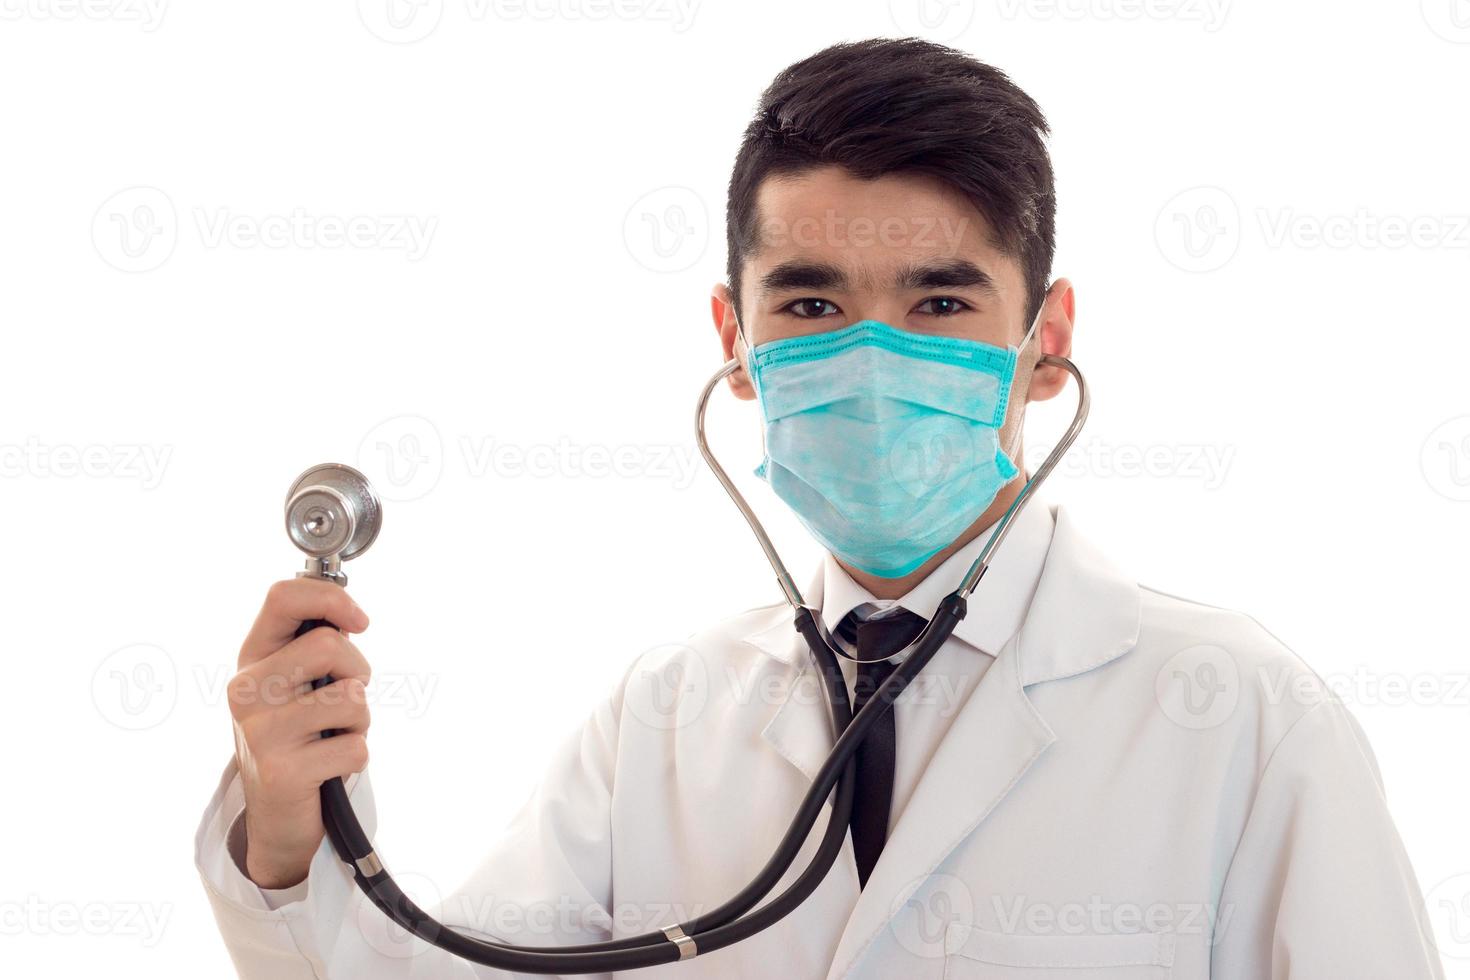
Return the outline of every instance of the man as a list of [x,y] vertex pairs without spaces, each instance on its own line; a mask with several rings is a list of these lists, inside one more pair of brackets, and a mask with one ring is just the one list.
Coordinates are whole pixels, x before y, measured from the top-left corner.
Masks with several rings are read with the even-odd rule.
[[[1439,978],[1414,876],[1386,809],[1376,765],[1355,721],[1292,654],[1250,618],[1141,588],[1095,551],[1066,511],[1041,501],[1022,509],[960,625],[861,747],[851,830],[838,861],[806,903],[753,939],[641,974],[679,977],[1154,978]],[[1024,404],[1064,392],[1068,375],[1042,355],[1070,356],[1076,296],[1066,279],[1048,285],[1054,246],[1054,190],[1041,110],[1001,73],[953,50],[911,39],[834,46],[781,72],[764,95],[735,162],[728,205],[729,283],[715,287],[711,305],[724,356],[740,358],[733,392],[760,401],[768,456],[760,471],[830,553],[803,595],[851,658],[843,671],[861,704],[960,580],[1025,481],[1017,467]],[[741,890],[770,855],[832,743],[811,657],[784,604],[747,611],[633,664],[623,682],[556,754],[540,788],[470,880],[436,911],[444,923],[482,937],[546,947],[629,936],[684,921]],[[351,640],[368,620],[341,588],[296,579],[273,586],[243,647],[231,697],[238,749],[197,834],[197,859],[225,941],[242,977],[460,978],[497,975],[403,938],[361,897],[323,837],[316,789],[324,779],[364,770],[368,663]],[[355,808],[373,830],[366,775],[349,782]],[[825,822],[820,822],[782,887],[809,862]],[[339,625],[292,638],[299,623],[316,617]],[[336,683],[310,694],[305,682],[329,673]],[[291,698],[257,696],[284,683]]]

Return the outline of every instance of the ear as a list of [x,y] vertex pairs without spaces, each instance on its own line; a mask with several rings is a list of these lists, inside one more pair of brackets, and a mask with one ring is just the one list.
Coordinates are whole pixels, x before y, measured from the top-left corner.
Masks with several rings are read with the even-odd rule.
[[734,396],[743,400],[751,400],[756,397],[746,369],[747,353],[743,340],[740,336],[730,290],[724,283],[718,283],[712,288],[711,301],[711,310],[716,330],[719,334],[724,362],[738,357],[741,366],[726,379]]
[[[1041,312],[1042,319],[1037,329],[1041,353],[1070,358],[1072,353],[1072,341],[1075,318],[1075,292],[1069,280],[1058,278],[1049,291]],[[1065,388],[1070,375],[1059,367],[1042,365],[1035,368],[1028,390],[1028,401],[1043,401],[1053,398]]]

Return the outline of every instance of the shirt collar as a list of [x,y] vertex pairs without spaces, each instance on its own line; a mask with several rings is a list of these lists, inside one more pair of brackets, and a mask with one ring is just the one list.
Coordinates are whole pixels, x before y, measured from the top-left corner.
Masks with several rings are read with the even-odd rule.
[[[1018,632],[1037,587],[1052,539],[1055,522],[1051,509],[1040,499],[1032,499],[1020,510],[1003,544],[997,549],[971,603],[972,613],[957,624],[953,636],[992,658]],[[955,590],[994,530],[993,523],[897,600],[879,600],[857,582],[829,554],[825,556],[807,593],[807,603],[821,609],[821,618],[831,633],[846,614],[861,603],[874,603],[883,607],[897,604],[926,619],[932,618],[941,600]]]

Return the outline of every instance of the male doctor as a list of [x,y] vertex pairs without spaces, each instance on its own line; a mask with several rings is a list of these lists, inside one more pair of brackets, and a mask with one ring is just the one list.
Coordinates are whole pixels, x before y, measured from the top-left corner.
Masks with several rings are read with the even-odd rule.
[[[1040,500],[1023,510],[953,635],[862,746],[851,829],[837,864],[798,910],[749,941],[640,974],[681,978],[950,978],[1406,980],[1441,977],[1414,875],[1390,818],[1375,761],[1356,722],[1301,661],[1250,617],[1143,588],[1096,551],[1067,510]],[[1042,111],[1004,75],[957,51],[917,40],[880,40],[834,46],[784,70],[764,94],[735,161],[728,197],[728,284],[714,287],[711,308],[736,395],[760,402],[767,456],[759,471],[829,553],[803,594],[859,665],[843,664],[855,703],[867,697],[964,573],[1023,484],[1020,435],[1025,404],[1062,393],[1069,376],[1038,358],[1071,353],[1076,296],[1067,280],[1050,281],[1056,203]],[[535,945],[586,943],[653,930],[714,907],[745,886],[774,848],[832,742],[812,660],[785,603],[742,612],[638,662],[553,757],[542,784],[472,877],[435,912],[444,923],[483,937]],[[324,779],[343,775],[371,834],[373,803],[365,768],[369,664],[353,640],[369,620],[340,587],[302,578],[273,585],[242,648],[230,695],[237,749],[196,835],[196,860],[224,940],[242,978],[369,980],[503,976],[403,936],[362,899],[323,836],[317,791]],[[701,677],[672,703],[657,678]],[[821,822],[781,887],[804,867],[824,826]],[[299,623],[317,617],[339,625],[292,638]],[[312,693],[306,681],[329,673],[336,683]]]

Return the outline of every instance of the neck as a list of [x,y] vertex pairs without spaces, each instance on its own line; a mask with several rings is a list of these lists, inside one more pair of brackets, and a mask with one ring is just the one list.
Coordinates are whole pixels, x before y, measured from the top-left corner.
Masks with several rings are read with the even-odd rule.
[[1003,489],[989,507],[952,543],[937,553],[908,575],[898,578],[883,578],[854,568],[838,559],[838,563],[852,579],[878,599],[898,599],[906,594],[949,558],[962,549],[1002,517],[1024,487],[1027,476],[1022,472]]

